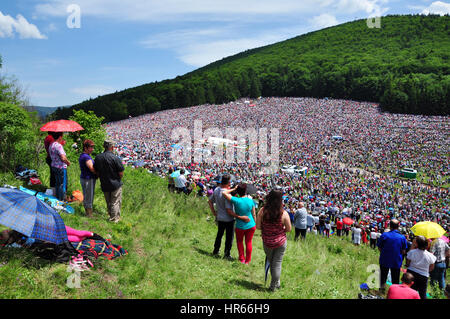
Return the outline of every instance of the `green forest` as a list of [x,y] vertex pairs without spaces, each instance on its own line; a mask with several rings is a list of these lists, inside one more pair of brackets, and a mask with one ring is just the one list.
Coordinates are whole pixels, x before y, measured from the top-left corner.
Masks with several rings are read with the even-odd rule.
[[278,43],[246,51],[223,59],[176,78],[147,84],[87,100],[70,108],[60,108],[52,115],[52,119],[67,118],[72,114],[72,109],[92,110],[107,121],[114,121],[167,109],[180,108],[204,104],[221,104],[245,97],[255,98],[260,96],[333,98],[377,102],[382,110],[386,112],[431,115],[450,115],[450,15],[394,15],[381,17],[381,28],[369,28],[365,19],[351,22],[309,33]]

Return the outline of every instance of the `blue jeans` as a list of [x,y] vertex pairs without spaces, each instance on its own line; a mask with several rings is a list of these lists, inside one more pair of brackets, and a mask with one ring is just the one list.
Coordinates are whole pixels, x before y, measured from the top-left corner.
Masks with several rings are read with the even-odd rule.
[[54,167],[51,167],[53,173],[55,178],[55,186],[56,196],[60,201],[64,201],[67,188],[67,170],[62,168],[62,169]]
[[445,262],[441,262],[439,263],[435,263],[434,269],[433,270],[430,274],[431,284],[434,285],[437,281],[440,289],[444,289],[445,285],[445,276],[446,264]]

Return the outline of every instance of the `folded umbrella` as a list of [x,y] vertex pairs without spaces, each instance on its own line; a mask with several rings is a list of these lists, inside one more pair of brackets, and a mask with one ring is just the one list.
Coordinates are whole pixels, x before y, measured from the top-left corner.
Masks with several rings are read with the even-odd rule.
[[246,194],[253,195],[257,193],[257,189],[255,185],[251,184],[247,184],[246,189]]
[[58,244],[68,241],[68,237],[66,231],[64,222],[59,214],[51,207],[34,196],[21,191],[17,189],[4,188],[0,188],[0,224],[10,228],[28,237]]

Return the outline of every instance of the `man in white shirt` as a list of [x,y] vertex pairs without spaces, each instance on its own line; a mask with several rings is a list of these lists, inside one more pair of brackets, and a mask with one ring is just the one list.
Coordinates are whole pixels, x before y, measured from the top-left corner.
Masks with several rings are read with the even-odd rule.
[[185,176],[184,177],[185,171],[186,170],[182,169],[180,170],[180,174],[179,176],[175,178],[175,188],[178,193],[184,192],[186,195],[188,192],[186,187],[187,181],[187,180]]

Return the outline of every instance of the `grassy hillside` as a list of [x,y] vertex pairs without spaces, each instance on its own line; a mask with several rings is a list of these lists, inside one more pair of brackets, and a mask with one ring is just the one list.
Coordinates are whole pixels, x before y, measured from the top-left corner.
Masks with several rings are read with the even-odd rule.
[[[346,23],[303,35],[271,45],[243,52],[216,62],[174,79],[146,84],[85,101],[72,107],[78,109],[93,110],[98,116],[104,116],[107,122],[161,110],[195,105],[224,103],[242,97],[277,96],[295,96],[328,97],[379,102],[382,109],[390,112],[420,114],[450,114],[450,16],[424,15],[382,16],[380,28],[369,28],[365,19]],[[71,116],[71,108],[58,110],[54,115],[56,119]]]
[[[144,171],[127,168],[124,177],[122,220],[119,224],[108,223],[105,202],[98,184],[94,203],[95,217],[91,219],[84,216],[79,205],[74,204],[76,211],[74,215],[61,213],[65,223],[73,228],[93,231],[124,247],[130,254],[111,261],[101,257],[91,271],[81,272],[81,288],[70,288],[65,284],[70,275],[65,264],[56,264],[38,259],[25,250],[14,248],[0,249],[0,278],[1,298],[125,298],[140,299],[144,298],[159,299],[226,299],[230,298],[245,299],[279,298],[284,299],[356,299],[360,284],[368,281],[367,267],[378,262],[378,253],[368,247],[355,247],[350,242],[350,238],[340,239],[334,238],[326,239],[311,235],[303,242],[293,242],[293,233],[289,234],[288,248],[283,262],[282,289],[272,294],[264,287],[263,265],[265,257],[259,231],[255,233],[253,259],[249,266],[211,256],[216,230],[215,222],[207,219],[209,209],[205,198],[199,199],[167,193],[165,181]],[[80,189],[78,168],[69,167],[69,191]],[[21,185],[10,173],[0,176],[0,184]],[[44,166],[39,171],[43,184],[48,185],[48,169]],[[238,252],[234,243],[232,253],[236,257]]]

